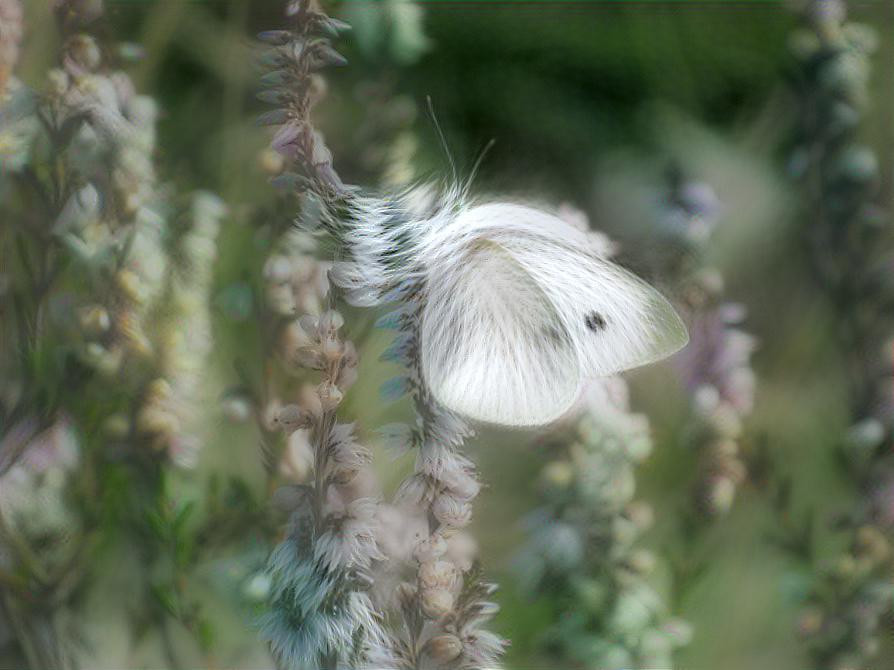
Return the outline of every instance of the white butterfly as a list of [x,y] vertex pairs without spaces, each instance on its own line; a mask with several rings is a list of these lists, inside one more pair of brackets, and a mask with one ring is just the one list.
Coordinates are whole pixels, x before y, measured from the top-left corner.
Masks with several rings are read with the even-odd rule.
[[394,225],[392,212],[379,201],[368,200],[355,215],[366,219],[366,231],[355,232],[351,240],[357,260],[339,282],[353,287],[354,302],[377,302],[375,287],[393,285],[410,276],[424,287],[418,342],[421,374],[433,397],[450,410],[474,420],[514,426],[534,426],[552,422],[567,412],[579,397],[588,378],[601,377],[661,360],[687,344],[687,330],[669,302],[649,285],[601,256],[586,233],[553,215],[529,206],[503,202],[468,206],[462,204],[443,208],[426,218]]

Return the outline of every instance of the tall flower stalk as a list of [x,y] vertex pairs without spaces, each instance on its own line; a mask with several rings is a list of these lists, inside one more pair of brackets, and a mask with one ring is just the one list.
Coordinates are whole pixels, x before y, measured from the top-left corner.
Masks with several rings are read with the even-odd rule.
[[[397,309],[378,322],[399,332],[384,358],[405,364],[408,373],[386,384],[385,394],[391,398],[410,393],[418,415],[417,427],[391,427],[387,432],[404,446],[418,449],[415,472],[401,487],[398,498],[402,504],[418,508],[426,519],[426,530],[415,548],[416,580],[398,588],[396,601],[382,606],[395,605],[402,622],[399,633],[388,635],[392,663],[403,668],[418,668],[449,663],[468,668],[495,668],[505,643],[481,627],[497,610],[486,598],[494,588],[482,581],[471,563],[458,566],[448,558],[448,538],[470,523],[472,512],[471,502],[480,490],[473,464],[458,451],[472,431],[462,419],[438,406],[430,396],[420,375],[417,339],[423,287],[417,284],[392,285],[373,267],[362,268],[350,262],[339,267],[334,280],[346,290],[348,301],[362,305],[397,303]],[[324,206],[323,225],[351,255],[372,247],[383,248],[400,241],[392,240],[387,220],[394,215],[426,216],[426,198],[396,198],[394,202],[363,197],[355,188],[344,185],[332,166],[331,155],[309,117],[322,87],[316,73],[321,67],[345,63],[327,39],[347,26],[323,14],[315,2],[295,1],[286,4],[295,26],[293,30],[265,32],[260,38],[274,46],[266,60],[274,70],[263,78],[269,89],[260,96],[280,108],[263,116],[261,121],[278,127],[272,144],[292,168],[276,179],[280,185],[306,191]],[[327,642],[341,654],[347,651],[344,639]],[[287,626],[279,630],[283,639],[288,633]],[[284,646],[274,640],[274,649]],[[377,220],[365,221],[368,214]],[[397,253],[393,262],[401,262]]]
[[291,496],[293,509],[286,538],[275,550],[269,561],[272,579],[271,608],[263,624],[263,633],[282,668],[295,668],[386,667],[387,649],[381,620],[368,593],[373,562],[382,557],[377,546],[377,512],[375,500],[357,495],[353,485],[359,471],[368,465],[371,455],[353,437],[353,425],[337,422],[336,411],[344,393],[356,377],[357,355],[352,343],[341,340],[338,332],[344,321],[337,312],[329,311],[317,318],[308,316],[293,324],[296,342],[301,342],[294,352],[307,366],[321,371],[322,381],[316,389],[305,392],[299,404],[282,407],[273,420],[288,433],[301,429],[309,430],[313,455],[312,484],[297,485],[279,495]]
[[750,363],[756,340],[742,328],[746,315],[746,307],[726,299],[723,273],[708,261],[711,237],[721,215],[721,204],[708,184],[684,178],[680,170],[674,168],[670,173],[668,193],[664,203],[661,226],[665,233],[673,236],[679,249],[675,264],[675,273],[690,325],[690,343],[676,358],[677,366],[690,394],[693,417],[693,439],[699,450],[699,466],[695,494],[696,509],[708,517],[722,516],[730,510],[738,487],[746,478],[746,469],[740,446],[744,422],[753,410],[756,377]]
[[[666,604],[650,581],[657,559],[652,553],[637,546],[637,541],[652,524],[653,512],[649,504],[636,500],[636,468],[647,459],[653,448],[648,418],[631,410],[627,384],[621,377],[592,380],[579,405],[582,417],[556,449],[556,455],[540,471],[540,506],[526,518],[527,540],[515,561],[523,589],[532,595],[549,595],[557,604],[555,622],[540,638],[540,647],[550,658],[595,668],[636,668],[671,667],[673,650],[688,644],[692,632],[688,623],[671,616]],[[602,233],[588,232],[592,245],[608,258],[615,254],[618,246]],[[582,230],[590,230],[586,215],[566,204],[559,215]]]
[[894,323],[888,316],[894,293],[890,280],[892,269],[892,243],[890,219],[873,204],[878,190],[878,161],[873,151],[860,143],[860,127],[868,105],[869,59],[877,40],[869,28],[846,20],[846,6],[841,0],[811,0],[803,6],[803,26],[791,36],[797,62],[796,89],[800,104],[800,124],[789,168],[803,184],[810,225],[805,231],[812,267],[835,308],[841,344],[846,358],[853,426],[843,440],[849,473],[859,497],[851,511],[843,515],[839,525],[850,535],[849,547],[828,567],[818,568],[799,627],[816,667],[843,670],[866,666],[878,650],[882,624],[894,604],[891,495],[894,485],[894,468],[890,450],[894,442],[894,350],[891,345]]

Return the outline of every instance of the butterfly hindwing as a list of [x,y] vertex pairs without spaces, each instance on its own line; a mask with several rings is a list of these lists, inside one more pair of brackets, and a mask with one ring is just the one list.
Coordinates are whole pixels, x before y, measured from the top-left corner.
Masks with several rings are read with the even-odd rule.
[[572,338],[563,328],[561,317],[543,289],[505,249],[485,239],[469,241],[454,254],[430,268],[421,335],[423,375],[434,396],[448,408],[471,418],[488,422],[515,425],[537,425],[547,423],[561,416],[578,397],[581,381],[580,367]]

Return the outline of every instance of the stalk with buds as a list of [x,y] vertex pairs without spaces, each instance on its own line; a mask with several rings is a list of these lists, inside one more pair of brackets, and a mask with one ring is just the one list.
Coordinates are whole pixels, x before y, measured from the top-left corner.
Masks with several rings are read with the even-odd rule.
[[[347,298],[356,304],[396,303],[396,310],[380,320],[380,325],[396,329],[399,334],[384,358],[406,365],[408,373],[386,384],[387,396],[411,395],[418,415],[417,428],[389,427],[391,437],[406,447],[418,448],[415,473],[401,486],[399,502],[417,508],[425,518],[425,529],[415,549],[416,582],[402,584],[397,594],[402,633],[389,636],[391,657],[398,668],[417,668],[448,663],[465,668],[496,667],[505,642],[482,627],[497,609],[485,599],[494,588],[482,581],[471,563],[458,566],[448,558],[448,542],[471,522],[472,502],[480,488],[473,464],[458,449],[472,432],[466,421],[436,405],[422,381],[416,340],[423,297],[421,286],[408,284],[386,287],[374,281],[360,287],[349,271],[335,273],[335,283],[348,290]],[[324,227],[352,254],[361,253],[372,226],[365,219],[371,201],[352,187],[345,186],[332,167],[331,156],[321,135],[314,128],[309,115],[322,87],[316,71],[328,65],[341,65],[345,62],[328,41],[347,26],[323,14],[315,2],[298,0],[287,3],[287,13],[293,20],[294,30],[265,32],[260,38],[273,46],[265,61],[274,69],[262,79],[270,87],[260,96],[279,108],[262,116],[261,123],[277,126],[272,145],[287,161],[289,169],[274,180],[278,186],[305,191],[322,205]],[[367,242],[375,247],[391,244],[385,227],[378,238],[374,232]]]
[[313,482],[280,490],[279,496],[289,498],[292,509],[286,539],[276,548],[269,562],[272,581],[271,608],[263,624],[263,631],[281,668],[387,667],[388,653],[382,622],[368,594],[373,562],[382,557],[377,546],[377,513],[375,500],[357,495],[354,484],[359,471],[368,465],[371,454],[354,439],[352,425],[337,422],[336,410],[349,386],[356,378],[357,355],[352,343],[342,340],[338,332],[344,322],[338,312],[328,311],[318,317],[306,316],[291,325],[297,346],[293,353],[305,366],[321,371],[321,383],[314,389],[307,388],[298,403],[280,408],[273,419],[288,435],[297,430],[310,430]]
[[894,488],[894,461],[890,455],[894,439],[894,321],[888,317],[894,296],[891,280],[893,242],[890,218],[874,204],[878,189],[878,159],[873,151],[859,142],[860,126],[867,109],[870,57],[878,40],[869,27],[846,20],[846,6],[842,0],[810,0],[803,5],[803,26],[792,35],[791,43],[797,59],[796,83],[801,116],[789,170],[803,183],[810,226],[805,232],[815,277],[826,291],[836,311],[840,341],[846,353],[853,426],[843,440],[843,459],[860,497],[838,523],[850,536],[848,548],[825,568],[817,568],[799,628],[817,668],[843,670],[867,666],[878,651],[883,627],[894,606],[891,493]]
[[586,412],[573,433],[571,444],[542,469],[540,485],[543,505],[528,517],[529,538],[515,562],[523,585],[530,594],[551,594],[557,604],[553,625],[544,633],[540,646],[551,659],[598,668],[671,668],[673,650],[688,643],[692,630],[686,622],[670,617],[664,601],[648,580],[657,560],[651,553],[636,546],[636,542],[651,523],[653,512],[647,504],[635,500],[635,467],[649,455],[652,447],[647,418],[629,411],[627,386],[621,378],[609,378],[592,383],[582,402]]
[[749,361],[755,348],[755,339],[741,327],[747,314],[745,307],[724,298],[724,278],[720,270],[709,263],[707,257],[711,238],[720,214],[721,205],[709,184],[685,179],[677,168],[670,173],[668,196],[663,209],[661,227],[674,241],[679,250],[675,271],[690,319],[690,344],[677,356],[677,366],[689,391],[694,418],[695,440],[700,450],[700,462],[695,494],[697,510],[710,518],[722,516],[730,510],[738,488],[747,476],[740,445],[744,422],[751,413],[754,403],[755,375]]

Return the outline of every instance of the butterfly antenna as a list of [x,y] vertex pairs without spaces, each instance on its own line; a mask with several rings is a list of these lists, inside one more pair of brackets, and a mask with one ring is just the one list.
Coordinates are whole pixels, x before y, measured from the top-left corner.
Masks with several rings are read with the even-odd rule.
[[462,190],[463,193],[467,193],[470,189],[472,184],[483,161],[489,151],[495,145],[495,139],[491,138],[487,143],[479,155],[474,164],[467,180]]
[[426,96],[428,110],[451,169],[454,184],[458,183],[458,174],[455,162],[449,149],[445,135],[435,113],[431,96]]

